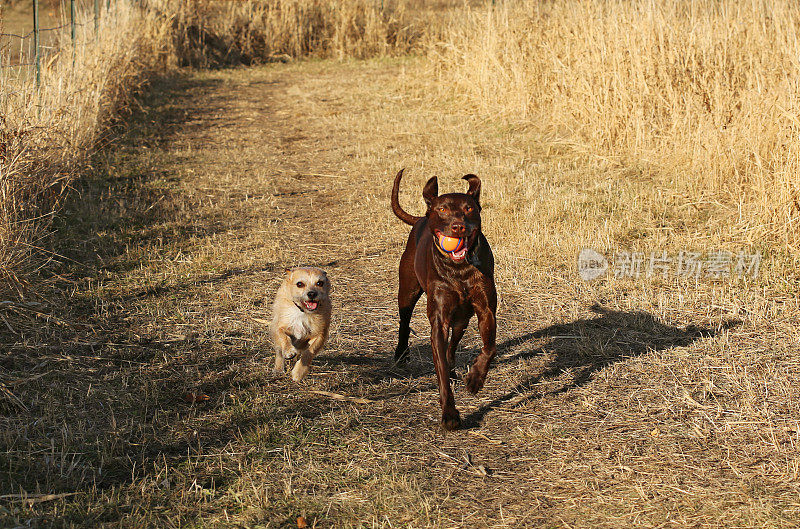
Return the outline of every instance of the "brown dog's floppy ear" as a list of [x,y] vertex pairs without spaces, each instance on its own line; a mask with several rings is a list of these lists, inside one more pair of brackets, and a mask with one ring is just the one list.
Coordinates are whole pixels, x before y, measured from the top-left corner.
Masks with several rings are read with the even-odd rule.
[[467,194],[471,195],[478,204],[481,186],[481,181],[477,175],[471,174],[466,175],[461,178],[469,182],[469,188]]
[[424,186],[422,194],[427,206],[429,207],[434,199],[438,197],[438,181],[436,176],[430,178]]

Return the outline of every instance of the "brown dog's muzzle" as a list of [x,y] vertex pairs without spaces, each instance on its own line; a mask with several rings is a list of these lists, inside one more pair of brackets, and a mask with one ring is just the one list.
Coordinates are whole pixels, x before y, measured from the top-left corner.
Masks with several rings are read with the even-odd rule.
[[466,227],[463,221],[453,221],[450,225],[450,230],[452,234],[451,236],[458,238],[463,238],[466,232]]

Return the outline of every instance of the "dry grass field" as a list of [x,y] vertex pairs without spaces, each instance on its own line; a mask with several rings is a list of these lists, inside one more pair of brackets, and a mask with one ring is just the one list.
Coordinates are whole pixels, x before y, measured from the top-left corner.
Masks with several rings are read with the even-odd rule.
[[[55,257],[39,271],[35,293],[0,304],[0,527],[297,527],[301,515],[310,527],[795,527],[800,525],[800,435],[797,256],[790,224],[772,221],[763,195],[743,193],[736,203],[734,187],[693,184],[691,165],[671,165],[610,145],[594,145],[541,123],[545,108],[510,111],[500,96],[479,105],[454,54],[466,52],[459,28],[445,23],[453,40],[430,48],[428,57],[330,58],[222,69],[174,69],[153,77],[127,119],[105,135],[114,140],[92,156],[54,217],[48,244]],[[466,427],[450,434],[440,430],[436,383],[422,302],[412,319],[411,362],[401,369],[391,363],[396,337],[396,268],[408,231],[388,207],[391,179],[406,166],[400,201],[409,212],[422,213],[421,185],[438,174],[442,192],[463,190],[462,174],[481,175],[484,230],[497,259],[499,355],[481,394],[470,396],[457,381],[454,393]],[[284,266],[322,265],[333,281],[334,318],[330,343],[302,385],[272,374],[272,354],[265,324]],[[577,256],[582,248],[594,248],[620,263],[618,252],[664,255],[762,254],[758,274],[651,275],[608,275],[588,283],[578,277]],[[473,323],[456,357],[460,376],[481,345]],[[477,11],[463,15],[463,25],[482,20]]]
[[417,53],[447,28],[452,0],[422,5],[418,1],[377,3],[361,0],[342,2],[293,0],[216,3],[200,1],[186,2],[171,0],[76,2],[76,33],[73,41],[66,18],[67,4],[53,0],[41,2],[41,27],[49,29],[60,22],[60,30],[41,33],[41,83],[37,83],[33,65],[32,8],[29,0],[17,0],[0,4],[0,60],[0,228],[0,295],[20,296],[35,278],[41,264],[53,255],[39,243],[46,238],[50,219],[60,207],[62,197],[89,157],[105,140],[109,125],[127,115],[136,104],[131,97],[153,75],[179,65],[212,67],[286,61],[301,57],[359,58]]
[[[57,224],[59,254],[64,255],[48,305],[14,305],[13,311],[40,313],[49,326],[14,329],[4,361],[6,384],[18,401],[5,401],[3,468],[6,524],[149,526],[291,527],[299,514],[321,527],[722,526],[791,526],[797,518],[798,362],[794,356],[798,307],[770,256],[756,280],[603,280],[588,285],[577,276],[574,248],[601,243],[591,237],[591,226],[608,226],[614,243],[659,249],[736,247],[721,235],[696,237],[711,215],[705,210],[661,202],[649,178],[568,156],[425,96],[418,83],[428,75],[422,63],[381,61],[362,63],[321,62],[186,74],[154,84],[120,144],[77,190]],[[459,175],[470,169],[484,176],[485,229],[498,257],[501,354],[482,394],[471,398],[457,383],[455,396],[469,427],[447,436],[438,429],[437,394],[423,314],[415,315],[411,365],[404,371],[391,368],[395,334],[395,268],[407,230],[387,209],[390,176],[400,165],[410,168],[401,201],[416,212],[425,175],[440,174],[444,189],[460,189]],[[264,320],[283,267],[303,263],[325,266],[334,284],[335,316],[331,344],[303,386],[273,376]],[[540,191],[526,199],[506,200],[523,171]],[[479,343],[472,327],[458,356],[461,371]],[[523,245],[508,234],[524,225],[536,240]],[[666,213],[683,232],[661,230]],[[329,392],[367,401],[338,401],[318,392]]]
[[795,4],[760,1],[620,0],[532,2],[503,2],[495,8],[473,10],[447,34],[436,61],[445,81],[456,85],[464,105],[488,115],[500,116],[511,125],[535,128],[554,142],[606,159],[608,163],[659,173],[677,193],[689,195],[700,201],[720,201],[736,211],[742,238],[769,239],[797,249],[800,196],[797,181],[800,163],[800,11]]

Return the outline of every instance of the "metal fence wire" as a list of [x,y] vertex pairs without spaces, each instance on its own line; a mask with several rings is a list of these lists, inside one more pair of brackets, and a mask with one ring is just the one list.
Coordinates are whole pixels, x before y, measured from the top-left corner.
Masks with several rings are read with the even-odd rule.
[[[2,64],[2,53],[0,53],[0,68],[16,68],[30,66],[35,68],[36,87],[41,84],[41,66],[42,52],[46,49],[51,49],[51,46],[42,46],[40,37],[42,33],[57,31],[70,26],[70,37],[73,44],[73,55],[76,36],[76,28],[83,26],[87,23],[77,23],[76,18],[76,0],[69,0],[69,22],[53,27],[41,28],[39,24],[39,0],[32,0],[33,14],[33,29],[27,33],[21,34],[0,32],[0,37],[14,38],[23,41],[33,38],[33,60],[23,61],[23,54],[20,55],[20,61],[13,64]],[[94,27],[96,36],[99,31],[99,25],[101,13],[101,7],[100,0],[94,0],[93,4],[94,14]],[[110,8],[110,0],[106,1],[106,11]]]

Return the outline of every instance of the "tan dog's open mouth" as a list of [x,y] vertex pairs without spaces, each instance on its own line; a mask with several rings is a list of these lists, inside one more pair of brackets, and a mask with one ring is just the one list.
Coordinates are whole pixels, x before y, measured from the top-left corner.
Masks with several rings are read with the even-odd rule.
[[305,309],[311,311],[312,311],[316,310],[318,306],[318,302],[314,301],[303,301],[302,303]]

